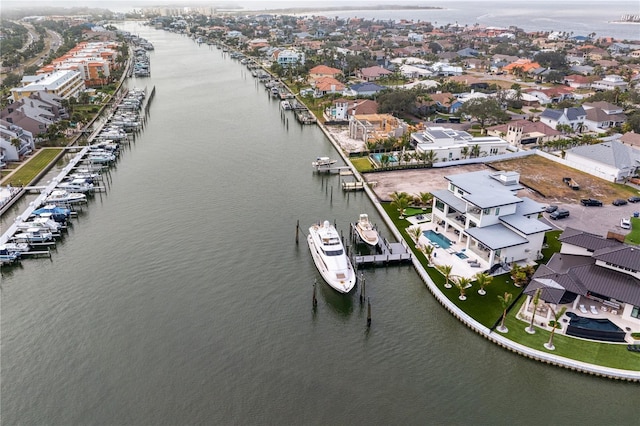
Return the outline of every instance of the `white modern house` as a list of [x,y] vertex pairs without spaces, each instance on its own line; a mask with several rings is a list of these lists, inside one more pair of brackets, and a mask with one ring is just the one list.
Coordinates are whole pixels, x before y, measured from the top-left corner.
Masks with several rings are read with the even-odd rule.
[[500,171],[496,172],[483,170],[475,172],[445,176],[449,182],[447,190],[433,190],[432,222],[446,233],[453,233],[459,237],[457,243],[465,245],[465,251],[471,251],[487,263],[490,270],[498,265],[504,265],[514,263],[533,264],[540,258],[545,233],[552,228],[539,220],[538,216],[543,210],[545,206],[526,197],[518,197],[515,193],[525,187],[519,183],[519,173]]
[[412,143],[418,153],[425,153],[433,150],[435,154],[434,162],[441,162],[458,160],[470,157],[483,157],[502,154],[507,152],[508,142],[497,136],[491,136],[475,137],[465,131],[456,130],[449,128],[433,126],[411,134]]

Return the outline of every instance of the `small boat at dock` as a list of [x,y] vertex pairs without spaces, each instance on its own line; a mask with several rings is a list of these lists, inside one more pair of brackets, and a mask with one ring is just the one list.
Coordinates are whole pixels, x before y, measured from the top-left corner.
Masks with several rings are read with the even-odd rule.
[[363,242],[373,247],[377,246],[379,239],[379,235],[369,220],[368,215],[366,214],[360,214],[358,222],[355,225],[355,229],[358,235]]
[[312,166],[315,168],[331,166],[337,162],[337,160],[329,158],[330,157],[321,156],[323,157],[317,157],[315,161],[312,162]]

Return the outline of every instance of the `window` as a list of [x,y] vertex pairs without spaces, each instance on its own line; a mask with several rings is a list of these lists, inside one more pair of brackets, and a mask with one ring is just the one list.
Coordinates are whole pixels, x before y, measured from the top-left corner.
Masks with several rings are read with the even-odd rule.
[[495,215],[498,216],[500,212],[500,208],[498,206],[495,211]]
[[640,307],[638,306],[634,306],[631,312],[631,317],[636,318],[640,318]]
[[482,212],[484,215],[488,215],[490,213],[490,209],[486,208],[485,209],[484,208]]

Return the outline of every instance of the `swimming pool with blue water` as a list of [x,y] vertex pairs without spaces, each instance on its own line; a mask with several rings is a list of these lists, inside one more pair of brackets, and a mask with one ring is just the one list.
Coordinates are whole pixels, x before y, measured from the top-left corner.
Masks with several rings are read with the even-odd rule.
[[433,243],[438,245],[442,248],[446,249],[450,247],[452,243],[448,238],[441,234],[431,230],[423,231],[423,235]]

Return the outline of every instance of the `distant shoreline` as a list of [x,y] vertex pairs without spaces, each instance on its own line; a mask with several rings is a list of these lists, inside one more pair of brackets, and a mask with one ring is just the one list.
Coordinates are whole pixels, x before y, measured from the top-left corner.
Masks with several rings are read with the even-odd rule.
[[299,7],[272,9],[251,10],[227,9],[216,9],[219,11],[229,13],[268,14],[294,14],[335,11],[337,12],[354,11],[371,11],[394,10],[446,10],[442,7],[411,5],[363,5],[359,6],[346,6],[324,7]]

